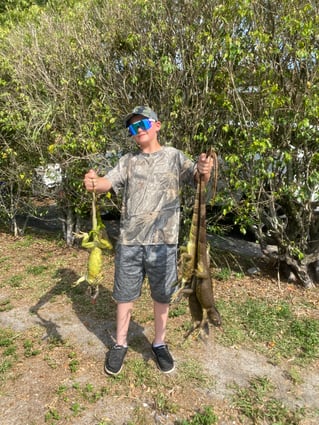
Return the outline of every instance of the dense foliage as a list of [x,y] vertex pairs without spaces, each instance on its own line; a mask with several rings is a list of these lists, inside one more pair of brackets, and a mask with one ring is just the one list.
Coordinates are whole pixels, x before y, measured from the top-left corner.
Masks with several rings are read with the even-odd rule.
[[[193,157],[212,143],[221,158],[220,187],[216,205],[221,206],[213,222],[220,227],[230,213],[243,232],[252,228],[265,253],[290,266],[292,270],[305,286],[312,286],[319,258],[318,229],[319,178],[318,129],[319,92],[318,79],[319,17],[317,2],[302,0],[240,0],[236,1],[170,0],[155,2],[144,0],[105,0],[57,1],[7,0],[2,3],[0,11],[1,25],[0,70],[1,214],[13,221],[17,211],[25,205],[25,197],[32,189],[32,176],[35,166],[58,163],[62,166],[63,183],[51,196],[55,196],[63,214],[66,238],[72,244],[72,234],[88,204],[81,182],[84,171],[91,166],[100,166],[100,154],[107,155],[106,166],[111,166],[117,154],[130,148],[130,141],[122,127],[122,116],[135,105],[147,103],[157,110],[163,122],[161,140],[180,148]],[[268,252],[268,242],[278,245],[278,253]]]

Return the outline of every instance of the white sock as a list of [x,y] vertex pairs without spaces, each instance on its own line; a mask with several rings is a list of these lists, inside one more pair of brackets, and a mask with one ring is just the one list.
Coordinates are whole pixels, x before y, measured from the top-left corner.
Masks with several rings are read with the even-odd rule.
[[152,344],[154,348],[155,348],[165,345],[165,343],[163,342],[161,343],[155,343],[157,344],[154,343]]

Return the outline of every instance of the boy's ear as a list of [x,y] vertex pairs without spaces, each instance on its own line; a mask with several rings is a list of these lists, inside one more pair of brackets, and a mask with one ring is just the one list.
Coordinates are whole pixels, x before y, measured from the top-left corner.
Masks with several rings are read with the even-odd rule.
[[156,131],[159,131],[161,127],[161,122],[160,121],[156,121],[155,123]]

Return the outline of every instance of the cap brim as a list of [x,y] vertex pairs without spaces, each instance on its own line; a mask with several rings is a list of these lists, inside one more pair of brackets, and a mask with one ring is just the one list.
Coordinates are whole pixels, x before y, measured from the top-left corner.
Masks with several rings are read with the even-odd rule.
[[147,116],[142,114],[136,113],[130,113],[129,116],[128,114],[124,120],[124,124],[126,128],[129,126],[129,122],[131,118],[137,115],[144,116],[142,117],[148,118]]

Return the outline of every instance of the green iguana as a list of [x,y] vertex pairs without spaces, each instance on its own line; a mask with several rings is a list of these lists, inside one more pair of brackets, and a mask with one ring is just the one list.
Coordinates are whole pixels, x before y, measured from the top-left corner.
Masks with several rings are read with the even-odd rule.
[[[196,195],[189,238],[187,245],[181,255],[181,263],[180,272],[181,276],[178,283],[179,288],[175,294],[174,299],[178,298],[181,293],[188,297],[189,307],[193,322],[193,329],[188,333],[190,334],[196,329],[202,330],[210,323],[216,326],[221,326],[221,317],[215,305],[210,269],[209,247],[207,243],[206,230],[206,185],[203,176],[199,174]],[[217,157],[216,153],[211,150],[206,155],[212,157],[214,163],[213,170],[214,174],[213,179],[214,184],[213,193],[215,197],[216,190],[218,166]]]
[[87,271],[85,275],[80,277],[75,283],[74,286],[75,286],[82,282],[86,281],[89,285],[88,291],[93,304],[95,302],[99,292],[99,285],[102,279],[102,251],[105,249],[112,250],[112,245],[109,240],[97,206],[96,197],[96,193],[92,192],[92,229],[88,232],[80,232],[74,235],[82,240],[81,247],[91,250],[90,251],[88,262]]

